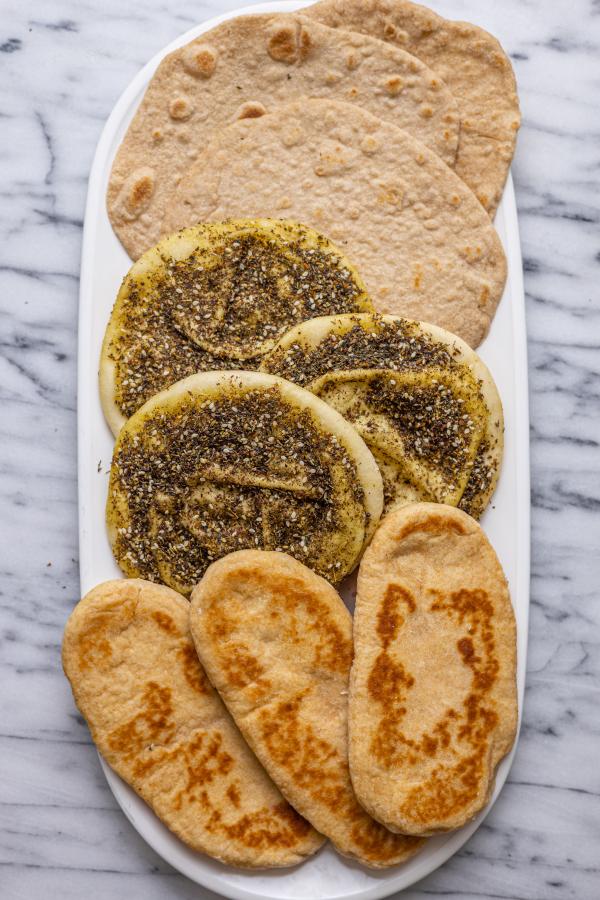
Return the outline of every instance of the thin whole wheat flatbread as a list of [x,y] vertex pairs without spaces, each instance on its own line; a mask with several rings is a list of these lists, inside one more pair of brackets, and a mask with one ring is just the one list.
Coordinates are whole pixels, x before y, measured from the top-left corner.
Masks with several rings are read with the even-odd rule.
[[458,101],[461,123],[460,139],[455,171],[473,190],[490,215],[494,214],[500,200],[513,155],[520,121],[520,112],[514,73],[509,59],[496,38],[481,28],[473,24],[445,19],[426,7],[404,0],[323,0],[303,10],[303,14],[329,26],[368,34],[402,48],[425,62],[442,77]]
[[459,121],[456,102],[437,74],[404,51],[366,35],[344,33],[296,15],[251,15],[228,20],[162,60],[120,147],[113,166],[107,196],[108,212],[116,232],[133,259],[158,241],[160,223],[174,185],[204,146],[212,131],[239,119],[256,117],[280,103],[306,95],[350,101],[413,133],[452,166],[458,143]]
[[296,864],[317,850],[324,840],[285,801],[249,749],[199,664],[188,627],[189,603],[171,589],[141,580],[109,581],[94,588],[76,606],[67,623],[63,644],[63,665],[78,706],[87,721],[98,750],[115,771],[149,804],[160,819],[190,847],[235,866],[250,867],[285,866]]
[[517,728],[516,659],[516,626],[506,581],[499,560],[481,528],[469,515],[452,507],[425,503],[398,508],[384,519],[364,557],[359,570],[354,625],[354,657],[350,685],[349,718],[350,762],[353,785],[362,806],[389,828],[407,834],[426,835],[461,827],[484,807],[493,791],[496,767],[513,745]]
[[213,564],[193,592],[190,610],[190,626],[198,653],[209,675],[255,753],[288,800],[333,842],[340,852],[373,867],[390,866],[409,858],[421,847],[422,842],[390,833],[366,814],[357,801],[351,785],[347,753],[347,691],[352,652],[352,618],[334,589],[307,567],[286,554],[251,550],[234,553]]
[[503,290],[506,277],[506,263],[501,243],[485,210],[460,178],[414,137],[354,105],[315,98],[283,105],[257,120],[236,122],[215,135],[170,199],[162,228],[164,235],[195,222],[241,216],[285,216],[316,228],[340,246],[359,270],[377,310],[435,324],[463,338],[473,348],[485,337]]

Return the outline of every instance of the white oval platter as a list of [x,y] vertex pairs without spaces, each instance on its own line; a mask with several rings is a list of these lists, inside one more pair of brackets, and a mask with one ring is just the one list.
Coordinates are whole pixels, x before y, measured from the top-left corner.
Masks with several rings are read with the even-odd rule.
[[[236,14],[291,11],[307,4],[283,1],[250,6],[209,20],[186,32],[156,55],[130,83],[111,113],[99,141],[90,176],[85,218],[80,287],[78,386],[78,449],[80,576],[82,595],[98,583],[121,575],[113,559],[105,532],[104,511],[113,440],[102,414],[97,385],[97,368],[103,335],[118,288],[131,263],[112,230],[105,209],[105,195],[113,157],[157,65],[165,54]],[[503,403],[505,419],[505,453],[498,489],[481,522],[503,565],[509,581],[518,627],[518,687],[520,708],[523,702],[529,597],[529,435],[526,341],[522,268],[513,180],[509,177],[495,223],[508,259],[508,283],[488,337],[478,351],[494,375]],[[161,857],[192,880],[224,896],[246,900],[330,900],[380,898],[391,895],[429,874],[457,851],[474,832],[497,797],[509,771],[514,751],[499,766],[494,794],[486,810],[467,826],[450,834],[430,839],[421,853],[403,865],[376,873],[337,855],[328,844],[304,865],[286,870],[246,872],[230,868],[190,850],[165,827],[139,797],[101,760],[105,774],[117,801],[136,830]]]

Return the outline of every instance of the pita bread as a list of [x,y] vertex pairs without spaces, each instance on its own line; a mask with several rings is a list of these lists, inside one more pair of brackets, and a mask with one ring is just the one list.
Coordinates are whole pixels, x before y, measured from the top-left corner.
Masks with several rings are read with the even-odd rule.
[[354,626],[354,660],[351,677],[349,718],[350,764],[354,789],[363,807],[389,828],[406,834],[428,835],[460,827],[485,807],[493,790],[496,767],[513,745],[517,728],[516,661],[516,626],[505,577],[490,542],[475,521],[462,511],[438,504],[415,504],[392,511],[382,523],[364,557],[359,571]]
[[201,661],[250,745],[285,796],[345,855],[375,867],[395,865],[413,855],[422,846],[419,840],[391,834],[362,810],[352,790],[347,757],[347,692],[352,653],[352,625],[350,615],[333,587],[287,554],[256,551],[236,552],[212,565],[191,596],[190,627]]
[[503,420],[501,400],[491,375],[477,354],[456,336],[434,326],[395,317],[364,314],[316,318],[289,331],[263,361],[261,369],[288,379],[315,393],[348,419],[362,436],[377,461],[383,477],[386,508],[420,499],[457,506],[478,519],[486,507],[498,480],[503,448]]
[[189,604],[182,597],[165,587],[139,580],[106,582],[93,589],[78,604],[67,622],[63,643],[63,665],[78,707],[87,721],[98,750],[115,771],[148,803],[159,818],[188,846],[231,865],[247,867],[291,866],[315,852],[324,840],[285,801],[249,749],[199,664],[188,627]]
[[343,417],[308,391],[274,376],[255,372],[206,372],[184,379],[150,399],[121,429],[114,449],[107,506],[107,527],[115,558],[126,575],[162,582],[187,595],[212,561],[234,550],[248,548],[288,550],[335,584],[354,569],[380,518],[383,500],[382,480],[376,463],[361,437]]
[[296,15],[248,15],[228,20],[168,56],[160,63],[115,158],[106,201],[113,228],[133,259],[159,240],[160,223],[175,185],[214,131],[236,120],[258,117],[278,104],[304,96],[336,98],[352,102],[411,132],[450,165],[454,162],[458,140],[459,121],[455,101],[441,79],[424,64],[402,50],[365,35],[342,33]]
[[336,28],[369,34],[407,51],[431,66],[450,88],[458,103],[461,122],[459,146],[454,170],[474,192],[492,217],[498,206],[514,153],[520,118],[519,104],[514,73],[509,59],[497,39],[483,29],[469,23],[444,19],[428,8],[405,0],[323,0],[303,10],[304,15]]
[[373,310],[360,277],[350,262],[323,236],[296,223],[264,219],[202,224],[170,236],[142,256],[132,267],[122,283],[106,332],[100,362],[100,392],[104,413],[115,436],[125,422],[146,400],[177,381],[199,371],[257,368],[261,358],[291,326],[318,314]]
[[318,229],[341,247],[360,271],[376,310],[439,325],[475,347],[484,337],[502,294],[506,276],[506,262],[500,241],[485,211],[467,186],[434,154],[408,134],[354,106],[327,100],[307,100],[282,106],[257,120],[236,122],[216,135],[181,182],[171,201],[162,226],[165,234],[196,222],[239,216],[277,216],[284,207],[286,216]]

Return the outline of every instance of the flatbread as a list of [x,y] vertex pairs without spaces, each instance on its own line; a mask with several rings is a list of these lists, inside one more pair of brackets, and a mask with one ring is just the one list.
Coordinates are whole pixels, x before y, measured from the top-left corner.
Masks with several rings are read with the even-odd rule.
[[191,596],[190,625],[195,645],[210,677],[256,755],[290,802],[334,843],[339,852],[376,868],[403,862],[419,850],[423,842],[390,833],[362,810],[352,789],[348,767],[347,714],[348,681],[352,656],[352,619],[334,588],[287,554],[256,551],[236,552],[212,565]]
[[195,222],[239,216],[277,216],[284,208],[286,216],[318,229],[337,244],[357,266],[377,311],[433,323],[458,335],[474,348],[484,338],[504,288],[507,267],[500,242],[487,214],[470,190],[439,158],[408,134],[352,105],[326,100],[308,100],[281,106],[259,119],[236,122],[216,134],[182,181],[171,199],[162,227],[165,234]]
[[402,50],[368,36],[340,32],[296,14],[240,16],[222,23],[192,42],[168,55],[160,64],[115,158],[108,189],[107,204],[112,226],[133,259],[158,241],[161,221],[172,192],[183,172],[202,150],[212,132],[236,120],[260,116],[278,104],[304,96],[336,98],[352,102],[411,132],[449,164],[453,165],[458,143],[459,121],[456,102],[440,78],[425,65]]
[[323,236],[294,222],[261,219],[202,224],[167,237],[134,263],[121,286],[104,338],[100,364],[100,392],[104,413],[115,436],[129,416],[155,394],[183,378],[200,371],[257,368],[262,357],[291,326],[319,314],[373,310],[357,269]]
[[187,595],[212,561],[240,548],[287,550],[335,584],[354,569],[379,520],[383,502],[382,478],[370,451],[352,426],[337,412],[309,392],[275,376],[254,372],[206,372],[184,379],[150,399],[120,430],[113,456],[106,515],[108,532],[115,558],[126,575],[164,583]]
[[407,51],[431,66],[450,88],[458,103],[461,122],[459,146],[454,170],[474,192],[492,217],[498,206],[514,153],[517,134],[520,124],[520,113],[515,77],[510,61],[497,39],[481,28],[469,23],[444,19],[428,8],[405,0],[323,0],[303,10],[304,15],[333,27],[369,34]]
[[294,866],[317,850],[324,840],[287,804],[247,746],[198,661],[188,626],[189,605],[184,598],[167,588],[139,580],[109,581],[94,588],[78,603],[67,622],[63,643],[63,665],[77,704],[105,761],[133,788],[171,830],[190,847],[236,867]]
[[383,521],[364,557],[359,571],[354,626],[354,660],[351,677],[349,713],[350,765],[354,789],[363,807],[389,828],[406,834],[429,835],[461,827],[486,805],[493,791],[496,767],[513,746],[517,725],[516,662],[516,625],[505,576],[492,547],[477,522],[460,510],[435,504],[415,504],[392,511]]
[[457,506],[478,519],[491,499],[499,474],[503,448],[503,424],[502,403],[490,372],[475,352],[456,336],[434,326],[395,317],[364,314],[315,318],[289,331],[262,361],[261,369],[295,382],[325,400],[354,425],[370,448],[382,472],[386,510],[418,499]]

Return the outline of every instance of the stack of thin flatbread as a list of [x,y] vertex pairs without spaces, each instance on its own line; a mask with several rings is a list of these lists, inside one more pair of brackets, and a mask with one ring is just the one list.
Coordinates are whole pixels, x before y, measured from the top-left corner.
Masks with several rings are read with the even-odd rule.
[[498,205],[513,153],[519,122],[519,107],[511,65],[495,38],[475,26],[449,21],[405,0],[325,0],[296,14],[265,14],[232,18],[165,57],[158,68],[117,153],[108,188],[107,205],[113,228],[134,260],[164,236],[182,227],[231,218],[285,217],[315,228],[337,243],[357,267],[377,310],[439,325],[475,347],[484,339],[505,286],[506,266],[502,248],[490,219]]

